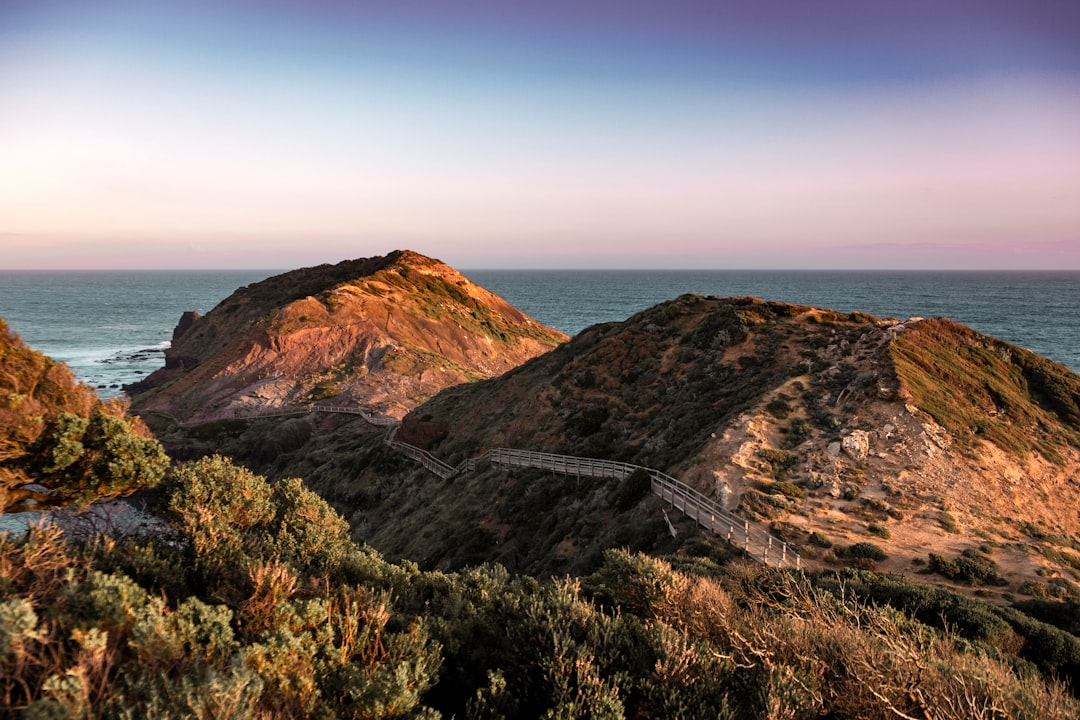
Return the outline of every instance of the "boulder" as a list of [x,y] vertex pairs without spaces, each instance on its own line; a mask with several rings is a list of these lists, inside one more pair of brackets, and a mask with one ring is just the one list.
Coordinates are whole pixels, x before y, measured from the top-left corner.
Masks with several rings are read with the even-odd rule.
[[842,438],[841,445],[843,450],[848,456],[857,461],[863,461],[868,455],[870,446],[868,432],[861,430],[855,430],[848,435]]

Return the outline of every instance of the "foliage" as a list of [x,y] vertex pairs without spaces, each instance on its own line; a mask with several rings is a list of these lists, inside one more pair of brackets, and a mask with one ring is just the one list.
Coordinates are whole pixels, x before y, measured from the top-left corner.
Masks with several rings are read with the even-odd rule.
[[28,463],[32,475],[38,483],[55,489],[57,498],[64,503],[86,504],[97,498],[126,493],[156,485],[165,473],[169,460],[160,444],[152,438],[142,437],[127,420],[96,410],[87,418],[62,412],[45,430],[31,449],[32,458]]
[[[34,530],[23,540],[0,539],[0,707],[34,717],[286,718],[291,717],[378,718],[424,716],[422,696],[434,681],[441,654],[420,620],[395,615],[386,593],[337,581],[329,585],[325,573],[346,552],[360,559],[364,554],[344,537],[340,521],[322,501],[293,481],[275,486],[217,457],[185,467],[166,485],[178,535],[155,553],[145,552],[152,541],[71,546],[54,529]],[[175,563],[186,564],[189,582],[178,587],[161,581]],[[155,561],[166,566],[155,572],[123,572]],[[239,526],[233,535],[224,530],[231,520]],[[197,497],[188,502],[178,496],[190,492]]]
[[[852,570],[815,579],[737,562],[726,565],[703,561],[674,563],[624,551],[607,551],[597,572],[578,580],[539,581],[489,564],[454,573],[424,572],[410,562],[394,564],[348,540],[342,519],[297,480],[272,483],[218,456],[182,465],[158,489],[174,528],[171,536],[71,545],[54,529],[34,529],[22,540],[0,535],[0,707],[26,717],[213,718],[630,718],[971,717],[971,708],[994,708],[998,717],[1067,719],[1080,713],[1080,703],[1050,677],[1076,678],[1079,640],[1018,612]],[[1038,664],[1041,676],[1015,652]]]
[[960,532],[959,527],[954,516],[947,511],[941,511],[938,516],[939,523],[944,531],[955,534]]
[[1008,583],[997,573],[997,565],[990,557],[973,549],[968,549],[955,559],[948,559],[941,555],[933,553],[929,553],[929,562],[927,568],[929,572],[940,574],[952,580],[958,580],[965,581],[973,585],[989,584],[994,585],[1004,585]]
[[859,542],[848,547],[846,552],[850,556],[857,559],[864,559],[878,562],[886,560],[888,556],[884,549],[872,542]]
[[772,467],[774,473],[779,472],[790,467],[796,463],[798,456],[794,453],[785,450],[772,448],[762,448],[757,451],[757,456]]
[[347,522],[298,479],[286,479],[273,484],[220,456],[213,456],[181,466],[165,483],[168,507],[176,525],[188,540],[196,565],[210,571],[219,593],[242,592],[248,585],[248,573],[262,560],[302,565],[310,572],[331,572],[336,570],[351,547]]
[[[93,390],[78,382],[66,367],[29,348],[0,319],[0,512],[29,509],[28,501],[47,504],[85,504],[99,497],[123,494],[158,483],[169,461],[159,443],[150,437],[141,421],[125,419],[125,405],[120,401],[100,402]],[[31,481],[53,492],[33,492],[22,487]]]
[[637,468],[629,475],[622,479],[617,488],[611,495],[612,506],[617,510],[627,511],[651,493],[652,479],[648,471],[643,468]]

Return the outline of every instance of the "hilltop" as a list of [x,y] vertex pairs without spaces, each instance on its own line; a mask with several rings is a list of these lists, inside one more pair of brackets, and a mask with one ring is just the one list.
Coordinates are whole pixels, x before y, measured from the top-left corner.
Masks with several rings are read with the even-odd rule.
[[496,375],[568,339],[563,334],[541,325],[439,261],[405,250],[382,256],[296,270],[241,288],[203,317],[186,313],[166,354],[166,366],[130,388],[136,412],[165,414],[184,422],[202,422],[322,401],[364,406],[392,416],[399,416],[445,387]]

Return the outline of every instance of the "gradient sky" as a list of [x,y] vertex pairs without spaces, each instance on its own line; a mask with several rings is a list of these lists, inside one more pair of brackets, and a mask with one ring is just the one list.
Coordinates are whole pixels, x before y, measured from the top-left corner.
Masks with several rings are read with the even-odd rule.
[[1080,3],[1075,0],[703,0],[544,0],[245,1],[240,0],[0,0],[0,268],[292,268],[410,248],[463,268],[534,267],[1080,269]]

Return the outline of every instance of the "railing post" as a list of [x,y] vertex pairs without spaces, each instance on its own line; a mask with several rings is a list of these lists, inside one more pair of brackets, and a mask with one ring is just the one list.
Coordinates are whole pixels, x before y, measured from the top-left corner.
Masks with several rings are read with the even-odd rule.
[[746,521],[744,527],[744,551],[749,555],[750,532],[749,534],[749,523],[750,522]]

